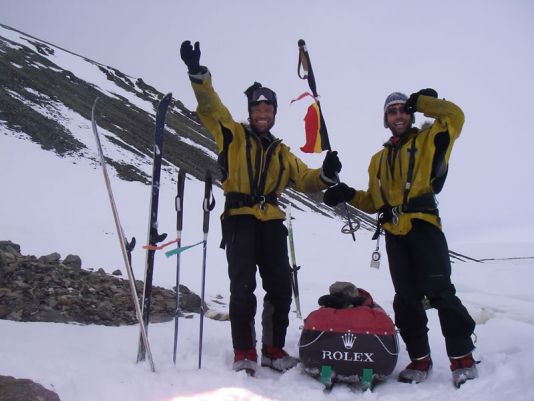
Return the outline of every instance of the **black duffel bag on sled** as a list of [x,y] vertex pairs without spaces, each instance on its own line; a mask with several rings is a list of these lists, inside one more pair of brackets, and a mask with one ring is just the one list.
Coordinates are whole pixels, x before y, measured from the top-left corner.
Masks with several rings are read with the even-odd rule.
[[376,383],[385,380],[393,371],[396,366],[399,348],[396,329],[393,322],[381,307],[373,302],[371,295],[367,291],[355,287],[352,283],[336,282],[330,288],[330,294],[319,298],[320,308],[310,313],[305,320],[299,343],[299,354],[302,367],[309,374],[319,379],[328,390],[336,381],[360,386],[362,390],[372,389]]

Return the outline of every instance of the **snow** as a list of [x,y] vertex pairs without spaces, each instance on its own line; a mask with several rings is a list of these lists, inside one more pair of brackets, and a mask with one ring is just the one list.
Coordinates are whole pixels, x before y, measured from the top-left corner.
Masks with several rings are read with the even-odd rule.
[[[180,85],[177,98],[194,108],[193,95],[176,51],[181,39],[201,40],[204,58],[214,73],[214,83],[236,117],[245,119],[243,102],[235,94],[255,79],[279,89],[279,99],[291,99],[308,88],[293,85],[297,38],[306,37],[320,85],[322,106],[344,163],[343,177],[351,184],[365,186],[367,162],[381,142],[378,113],[386,93],[393,90],[437,85],[447,98],[457,100],[467,113],[466,127],[454,150],[447,186],[440,199],[450,249],[485,262],[454,262],[452,277],[460,297],[475,320],[480,378],[454,389],[436,311],[428,311],[434,370],[428,381],[418,385],[397,384],[395,376],[409,360],[403,346],[393,375],[372,393],[354,393],[341,384],[326,396],[320,383],[305,374],[297,367],[282,375],[261,367],[256,378],[231,371],[232,353],[229,323],[205,319],[202,368],[198,370],[199,316],[180,320],[177,366],[172,363],[173,322],[149,325],[149,337],[157,373],[151,373],[147,363],[135,363],[139,326],[109,327],[92,325],[15,322],[0,319],[0,374],[32,379],[57,392],[62,401],[109,400],[153,401],[188,400],[365,400],[392,401],[533,400],[534,276],[534,249],[532,211],[531,167],[528,162],[533,140],[523,125],[533,90],[531,75],[533,59],[525,38],[532,37],[532,25],[524,24],[532,14],[532,5],[519,1],[500,4],[495,1],[452,2],[446,8],[425,2],[412,2],[410,7],[376,4],[356,10],[347,5],[323,14],[321,34],[312,23],[303,33],[294,31],[304,3],[286,4],[284,18],[266,9],[268,26],[279,25],[280,36],[257,52],[243,31],[253,26],[249,15],[237,29],[227,29],[230,14],[257,10],[240,0],[223,11],[209,0],[204,22],[197,24],[197,5],[160,13],[159,17],[181,18],[174,31],[161,41],[174,51],[175,63],[151,64],[152,78],[168,65],[175,75],[164,82]],[[0,119],[0,239],[20,243],[23,254],[45,255],[54,252],[80,254],[85,268],[125,271],[101,170],[98,164],[89,121],[56,103],[54,110],[40,110],[64,116],[62,122],[87,148],[88,159],[60,158],[26,139],[26,135],[8,130]],[[293,207],[295,242],[303,316],[311,312],[333,281],[350,281],[369,292],[391,316],[393,293],[384,248],[380,269],[369,268],[371,255],[376,246],[369,231],[359,230],[356,242],[339,231],[343,224],[305,209],[303,213]],[[111,168],[110,177],[125,235],[138,237],[132,264],[136,277],[142,277],[150,195],[147,185],[120,181]],[[218,247],[221,238],[218,219],[225,199],[218,189],[208,239],[206,300],[212,309],[227,309],[213,301],[218,295],[227,305],[229,285],[224,252]],[[153,106],[112,85],[96,66],[59,49],[51,59],[107,93],[117,93],[153,114]],[[202,240],[202,209],[203,183],[188,177],[185,190],[183,246]],[[288,107],[281,100],[276,132],[310,165],[317,165],[323,156],[301,155],[303,106]],[[175,236],[175,171],[164,169],[160,184],[159,231]],[[195,247],[181,254],[181,283],[200,294],[202,247]],[[154,284],[169,288],[175,285],[176,259],[157,252]],[[105,138],[113,134],[100,129],[105,155],[135,164],[149,174],[149,160],[132,157]],[[359,73],[339,77],[339,59],[333,56],[333,46],[356,49],[346,60]],[[296,356],[302,322],[291,312],[286,350]],[[401,38],[395,28],[403,21],[429,19],[435,24],[431,34],[420,34],[420,21]],[[142,34],[146,52],[155,41],[130,14],[145,7],[124,7],[125,19]],[[403,67],[387,68],[392,57],[414,58]],[[24,17],[29,1],[21,0],[5,9],[6,15],[20,6]],[[98,46],[120,53],[111,36]],[[51,1],[46,7],[62,6],[60,16],[70,11],[67,2]],[[387,33],[366,35],[377,23],[376,14],[385,20],[376,26]],[[113,13],[100,9],[99,18],[117,20]],[[309,10],[315,17],[323,9],[314,1]],[[81,19],[62,17],[62,25],[74,21],[82,29]],[[130,59],[124,72],[142,68]],[[226,55],[230,43],[242,57]],[[508,205],[512,203],[524,206],[520,212]],[[46,22],[49,14],[33,12]],[[116,26],[102,21],[100,28]],[[72,51],[86,54],[74,45]],[[259,311],[256,326],[260,334]],[[283,44],[294,37],[290,47]],[[256,294],[262,299],[261,285]]]

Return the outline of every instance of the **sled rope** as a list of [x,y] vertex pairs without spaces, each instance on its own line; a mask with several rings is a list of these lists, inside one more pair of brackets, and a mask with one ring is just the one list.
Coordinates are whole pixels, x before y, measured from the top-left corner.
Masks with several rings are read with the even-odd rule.
[[[400,353],[399,352],[393,353],[395,352],[390,352],[389,350],[382,341],[379,336],[375,334],[376,339],[378,340],[386,352],[391,355],[396,356]],[[397,340],[397,337],[394,338]],[[397,341],[395,342],[398,344]],[[397,347],[398,350],[398,345]]]
[[300,344],[300,340],[298,345],[299,347],[300,348],[304,348],[309,346],[313,344],[317,341],[318,341],[321,336],[326,332],[324,331],[322,331],[315,339],[307,344],[303,345]]

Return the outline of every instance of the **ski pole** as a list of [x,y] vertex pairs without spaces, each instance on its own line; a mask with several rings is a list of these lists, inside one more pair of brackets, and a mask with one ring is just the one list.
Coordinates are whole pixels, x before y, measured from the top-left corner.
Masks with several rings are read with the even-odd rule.
[[155,373],[155,365],[152,356],[149,344],[146,328],[144,324],[142,312],[135,285],[135,281],[131,264],[131,251],[136,243],[134,237],[130,243],[127,242],[119,217],[118,212],[114,198],[103,152],[97,128],[95,117],[95,111],[98,98],[96,98],[92,107],[92,127],[96,142],[108,194],[122,254],[129,281],[131,297],[134,307],[137,319],[139,323],[142,342],[149,360],[151,371]]
[[[310,89],[317,105],[319,111],[320,125],[319,133],[321,138],[322,149],[330,151],[331,149],[329,138],[317,91],[317,87],[308,51],[304,40],[300,39],[298,42],[299,52],[298,70],[297,71],[299,78],[303,79],[307,79]],[[360,228],[360,224],[357,220],[354,224],[351,218],[347,204],[344,201],[344,209],[347,222],[341,230],[344,233],[351,233],[353,241],[357,241],[354,233]],[[339,177],[336,173],[336,181],[340,183]],[[300,74],[301,66],[304,71],[304,75]]]
[[205,309],[204,311],[206,269],[207,247],[207,241],[209,229],[209,216],[215,205],[215,200],[212,191],[212,180],[210,172],[207,171],[205,179],[205,190],[203,202],[203,259],[202,272],[201,293],[200,316],[199,344],[198,367],[200,370],[202,363],[202,355],[203,333],[203,324]]
[[[180,169],[178,173],[177,190],[177,195],[175,199],[175,207],[177,214],[177,249],[180,249],[181,245],[181,240],[183,220],[183,203],[184,187],[186,172]],[[177,255],[176,280],[176,301],[175,320],[174,335],[173,358],[173,363],[176,364],[177,343],[178,339],[179,317],[181,313],[179,288],[180,282],[180,252]]]
[[291,283],[295,302],[297,317],[300,319],[302,319],[299,294],[298,279],[298,271],[300,268],[296,262],[295,252],[293,236],[292,220],[291,211],[291,203],[288,204],[286,219],[288,231],[288,239],[290,252],[291,262]]

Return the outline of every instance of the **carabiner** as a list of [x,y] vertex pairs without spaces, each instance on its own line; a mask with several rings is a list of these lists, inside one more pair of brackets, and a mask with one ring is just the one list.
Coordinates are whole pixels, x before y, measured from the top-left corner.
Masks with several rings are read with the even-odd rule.
[[265,207],[266,199],[264,195],[260,195],[259,197],[258,195],[259,200],[259,204],[260,210],[264,211],[265,209]]
[[401,212],[400,213],[399,206],[398,206],[391,208],[392,216],[392,222],[394,225],[398,225]]

